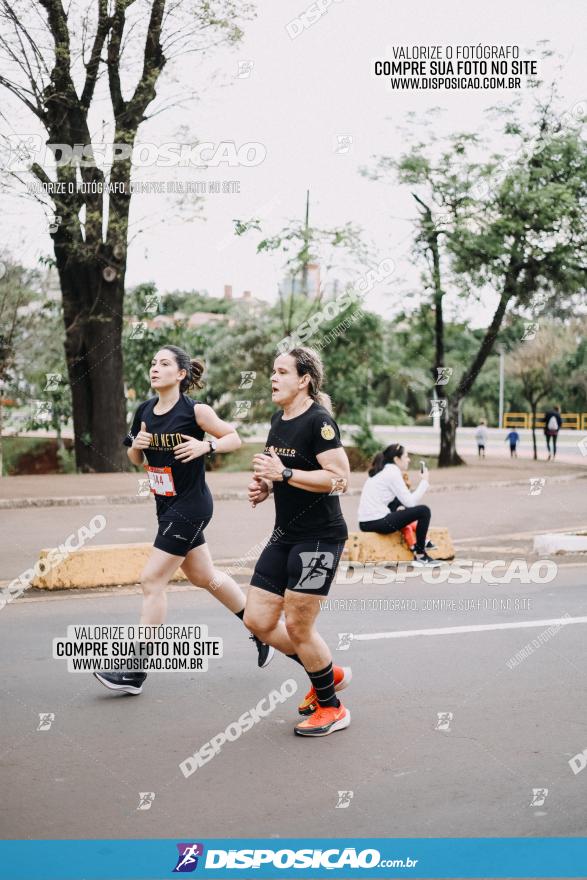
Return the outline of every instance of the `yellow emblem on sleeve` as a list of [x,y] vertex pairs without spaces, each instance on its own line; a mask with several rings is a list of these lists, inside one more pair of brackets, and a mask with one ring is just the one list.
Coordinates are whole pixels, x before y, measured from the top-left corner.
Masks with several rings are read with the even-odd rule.
[[332,440],[335,436],[335,432],[332,426],[326,423],[324,423],[321,428],[321,435],[323,439],[328,440]]

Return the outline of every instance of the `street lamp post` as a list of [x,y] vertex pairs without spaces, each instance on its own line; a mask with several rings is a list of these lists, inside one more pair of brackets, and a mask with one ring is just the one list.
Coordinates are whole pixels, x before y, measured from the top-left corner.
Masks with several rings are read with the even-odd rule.
[[503,427],[504,405],[504,368],[505,354],[501,345],[498,349],[499,357],[499,412],[498,425],[501,430]]

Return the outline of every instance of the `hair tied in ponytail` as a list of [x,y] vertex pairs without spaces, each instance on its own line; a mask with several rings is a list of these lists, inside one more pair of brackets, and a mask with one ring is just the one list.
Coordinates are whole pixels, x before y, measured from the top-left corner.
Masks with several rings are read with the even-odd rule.
[[375,476],[378,472],[382,470],[384,465],[383,456],[383,452],[379,451],[374,457],[372,461],[371,467],[368,472],[369,477]]
[[204,370],[204,363],[197,359],[191,359],[190,363],[191,369],[190,383],[189,387],[203,388],[204,383],[201,381]]
[[174,345],[166,345],[161,348],[172,353],[179,369],[186,371],[186,375],[180,382],[180,392],[184,393],[193,388],[202,388],[204,384],[202,380],[202,376],[204,371],[204,363],[198,359],[192,358],[182,349]]
[[294,358],[297,373],[300,377],[305,375],[309,375],[308,391],[310,398],[323,407],[332,415],[333,409],[330,397],[321,389],[324,381],[324,369],[322,361],[317,351],[308,347],[303,346],[299,346],[292,349],[286,353]]
[[373,477],[378,473],[383,470],[386,464],[394,463],[395,459],[399,458],[403,455],[405,450],[403,446],[400,444],[395,443],[390,445],[375,455],[372,461],[371,467],[368,472],[369,477]]

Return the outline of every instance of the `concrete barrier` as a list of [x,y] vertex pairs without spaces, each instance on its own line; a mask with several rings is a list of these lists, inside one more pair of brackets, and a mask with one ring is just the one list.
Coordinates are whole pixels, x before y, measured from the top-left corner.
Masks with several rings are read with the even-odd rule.
[[[55,590],[74,588],[91,588],[105,586],[129,585],[138,583],[145,564],[152,550],[152,544],[145,543],[88,546],[73,552],[64,559],[53,565],[51,559],[54,549],[41,549],[39,562],[45,573],[33,579],[30,586],[42,589]],[[178,568],[171,580],[186,580],[182,570]]]
[[[343,558],[349,561],[366,563],[383,562],[408,562],[413,561],[413,556],[401,534],[397,532],[387,535],[371,532],[350,532]],[[435,559],[453,559],[455,555],[454,549],[448,529],[444,528],[430,528],[428,534],[428,539],[436,545],[436,549],[428,551],[430,556]]]
[[541,556],[549,556],[553,554],[576,553],[583,553],[587,552],[587,532],[579,532],[577,533],[555,533],[538,535],[534,537],[533,548],[536,553]]
[[[38,566],[42,572],[31,580],[31,587],[45,590],[80,589],[107,586],[126,586],[138,583],[143,569],[152,550],[152,543],[126,543],[122,544],[88,546],[73,552],[63,559],[54,556],[57,552],[54,548],[41,549]],[[412,561],[413,557],[400,533],[382,535],[375,533],[354,532],[349,534],[342,559],[359,562]],[[439,559],[453,559],[455,554],[448,528],[430,528],[428,538],[437,545],[437,549],[430,552],[431,557]],[[178,566],[170,581],[186,581],[186,577]]]

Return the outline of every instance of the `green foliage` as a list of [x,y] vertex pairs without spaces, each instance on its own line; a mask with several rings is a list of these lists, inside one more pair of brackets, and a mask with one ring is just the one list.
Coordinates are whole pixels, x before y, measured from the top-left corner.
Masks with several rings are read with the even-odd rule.
[[[61,303],[43,297],[39,290],[42,275],[27,270],[15,263],[11,263],[10,271],[0,282],[0,310],[5,328],[12,326],[9,345],[5,350],[4,373],[4,393],[17,401],[20,421],[13,426],[31,430],[41,428],[53,430],[59,439],[63,428],[71,418],[71,389],[68,383],[63,344],[63,319]],[[7,423],[12,423],[14,413],[9,412]]]
[[54,431],[59,439],[61,435],[63,427],[69,423],[72,415],[71,389],[64,374],[62,374],[60,379],[51,385],[46,381],[44,385],[42,383],[46,376],[36,382],[38,396],[29,411],[29,416],[26,422],[26,429],[31,430],[44,429]]
[[370,460],[381,450],[381,444],[374,436],[369,425],[362,419],[358,424],[358,428],[353,434],[353,441],[365,459]]
[[131,324],[127,325],[123,333],[124,377],[127,389],[133,389],[137,400],[143,400],[151,396],[149,369],[152,358],[157,351],[171,344],[183,348],[191,357],[205,358],[206,340],[206,333],[204,329],[189,328],[186,322],[182,321],[168,326],[156,328],[147,326],[142,322],[138,333]]
[[[374,383],[379,380],[384,370],[382,320],[378,315],[364,311],[352,303],[333,320],[324,324],[316,334],[316,342],[332,339],[321,348],[317,346],[324,362],[326,378],[325,390],[332,397],[336,416],[348,422],[356,422],[365,418],[367,410],[375,401]],[[339,324],[346,328],[338,335],[328,336]],[[307,344],[314,344],[314,337]]]
[[408,425],[412,423],[412,418],[409,414],[406,405],[399,401],[390,400],[387,407],[381,406],[373,407],[371,411],[371,423],[375,425],[387,425],[391,426],[400,425]]

